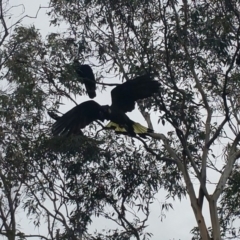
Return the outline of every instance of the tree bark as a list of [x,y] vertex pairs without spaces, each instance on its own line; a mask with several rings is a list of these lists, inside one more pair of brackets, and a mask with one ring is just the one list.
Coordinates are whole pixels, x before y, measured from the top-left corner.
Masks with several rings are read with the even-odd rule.
[[212,196],[209,201],[209,205],[211,221],[212,225],[213,237],[214,240],[221,240],[220,230],[220,226],[217,212],[217,203]]
[[192,193],[192,191],[194,191],[193,187],[191,187],[191,191],[188,192],[190,198],[191,204],[191,206],[193,210],[195,217],[195,218],[197,222],[201,237],[202,240],[210,240],[210,236],[209,236],[206,224],[204,218],[202,214],[201,208],[198,204],[197,198]]
[[[206,224],[204,218],[202,214],[201,208],[198,204],[198,200],[197,200],[196,196],[192,183],[188,174],[188,172],[183,169],[182,170],[184,177],[185,181],[188,192],[188,194],[190,198],[191,206],[193,210],[195,217],[195,218],[197,222],[201,237],[202,240],[210,240],[210,236],[209,236]],[[180,167],[182,166],[180,165],[179,165]]]

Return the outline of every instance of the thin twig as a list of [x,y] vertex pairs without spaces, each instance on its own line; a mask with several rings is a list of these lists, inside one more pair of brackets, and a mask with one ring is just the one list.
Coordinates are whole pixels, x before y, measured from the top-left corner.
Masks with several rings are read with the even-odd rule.
[[2,24],[4,28],[4,34],[2,40],[0,41],[0,45],[1,47],[4,41],[8,35],[9,34],[8,29],[6,25],[6,23],[3,15],[3,11],[2,0],[0,0],[0,17]]

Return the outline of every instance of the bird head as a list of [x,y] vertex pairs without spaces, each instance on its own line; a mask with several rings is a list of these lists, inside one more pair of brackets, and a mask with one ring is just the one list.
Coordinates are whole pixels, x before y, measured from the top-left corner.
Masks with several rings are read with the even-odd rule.
[[102,121],[106,119],[109,120],[109,117],[111,113],[111,110],[109,105],[104,105],[102,106],[101,107],[100,116],[103,120]]

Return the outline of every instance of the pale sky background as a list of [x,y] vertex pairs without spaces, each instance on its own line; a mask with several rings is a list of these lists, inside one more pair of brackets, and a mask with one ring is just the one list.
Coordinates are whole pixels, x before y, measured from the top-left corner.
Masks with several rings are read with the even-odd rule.
[[[161,203],[165,202],[165,198],[167,194],[165,191],[161,190],[156,196],[157,200],[150,208],[151,213],[149,218],[147,231],[152,233],[155,235],[150,239],[155,240],[190,240],[191,238],[190,230],[197,225],[191,208],[189,199],[182,199],[182,201],[177,200],[172,202],[174,209],[166,213],[166,217],[162,222],[160,219],[161,207]],[[61,32],[67,30],[63,26],[55,28],[49,26],[48,17],[46,14],[47,9],[41,9],[38,15],[37,19],[25,19],[22,23],[25,25],[35,24],[36,28],[40,29],[42,35],[45,36],[51,32]],[[48,6],[48,0],[10,0],[10,5],[23,4],[25,7],[25,13],[31,16],[35,16],[39,6]],[[19,223],[23,232],[31,234],[35,232],[44,233],[44,226],[39,229],[35,229],[32,224],[29,224],[29,220],[26,221],[26,219],[23,214],[19,210]],[[89,229],[96,229],[108,228],[110,227],[109,222],[97,220],[93,222]],[[103,94],[99,93],[95,99],[101,104],[110,104],[110,95],[105,92]],[[12,18],[8,20],[8,25],[15,22],[19,17],[22,11],[22,7],[18,6],[17,8],[14,8],[10,11],[15,14]],[[143,118],[137,109],[134,112],[128,115],[134,120],[146,125]],[[162,125],[157,125],[157,117],[153,115],[154,128],[156,132],[166,133],[168,129],[164,126],[162,129]],[[210,225],[208,207],[205,202],[203,209],[205,219],[208,227]],[[66,100],[66,105],[61,109],[63,113],[75,105]],[[80,103],[88,99],[87,97],[79,97],[76,101]],[[197,181],[195,181],[196,185],[196,189],[198,189]],[[215,180],[219,180],[217,174]]]

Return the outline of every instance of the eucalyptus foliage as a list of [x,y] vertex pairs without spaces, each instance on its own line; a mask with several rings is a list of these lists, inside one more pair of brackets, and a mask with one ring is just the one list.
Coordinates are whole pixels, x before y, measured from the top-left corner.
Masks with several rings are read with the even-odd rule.
[[[35,27],[16,25],[9,36],[5,23],[6,15],[2,14],[2,26],[5,31],[1,36],[1,81],[7,88],[0,93],[1,116],[0,142],[1,146],[0,193],[1,198],[0,211],[1,226],[0,233],[11,239],[25,239],[30,236],[20,230],[16,221],[16,209],[23,208],[35,226],[46,224],[49,236],[37,236],[46,239],[152,239],[147,227],[150,214],[149,208],[161,188],[167,191],[167,198],[180,199],[188,195],[197,222],[192,226],[195,239],[218,239],[230,237],[238,237],[238,229],[233,224],[239,217],[238,201],[239,189],[238,185],[239,173],[238,159],[240,155],[239,146],[239,66],[235,63],[239,54],[240,12],[239,2],[234,0],[197,1],[115,0],[51,0],[48,12],[51,25],[58,26],[63,23],[68,25],[66,32],[50,33],[45,40]],[[47,115],[48,110],[58,111],[63,101],[71,100],[76,103],[75,97],[85,94],[84,87],[77,79],[72,63],[76,57],[82,62],[93,65],[97,75],[98,89],[108,95],[107,85],[117,79],[126,81],[136,76],[152,71],[161,84],[160,91],[152,98],[138,102],[138,107],[150,128],[152,124],[149,116],[153,113],[158,119],[158,124],[153,126],[157,131],[146,140],[119,135],[105,130],[100,123],[94,123],[84,130],[84,136],[77,136],[52,138],[50,129],[53,122]],[[88,228],[95,218],[114,222],[116,227],[93,233]],[[209,205],[212,226],[206,226],[204,215],[202,211],[203,202]],[[215,183],[215,190],[211,194],[207,182]],[[173,206],[167,202],[162,204],[162,210],[167,210]],[[193,181],[198,182],[199,189],[193,188]],[[180,221],[185,216],[178,216]],[[106,78],[110,74],[113,78]]]

